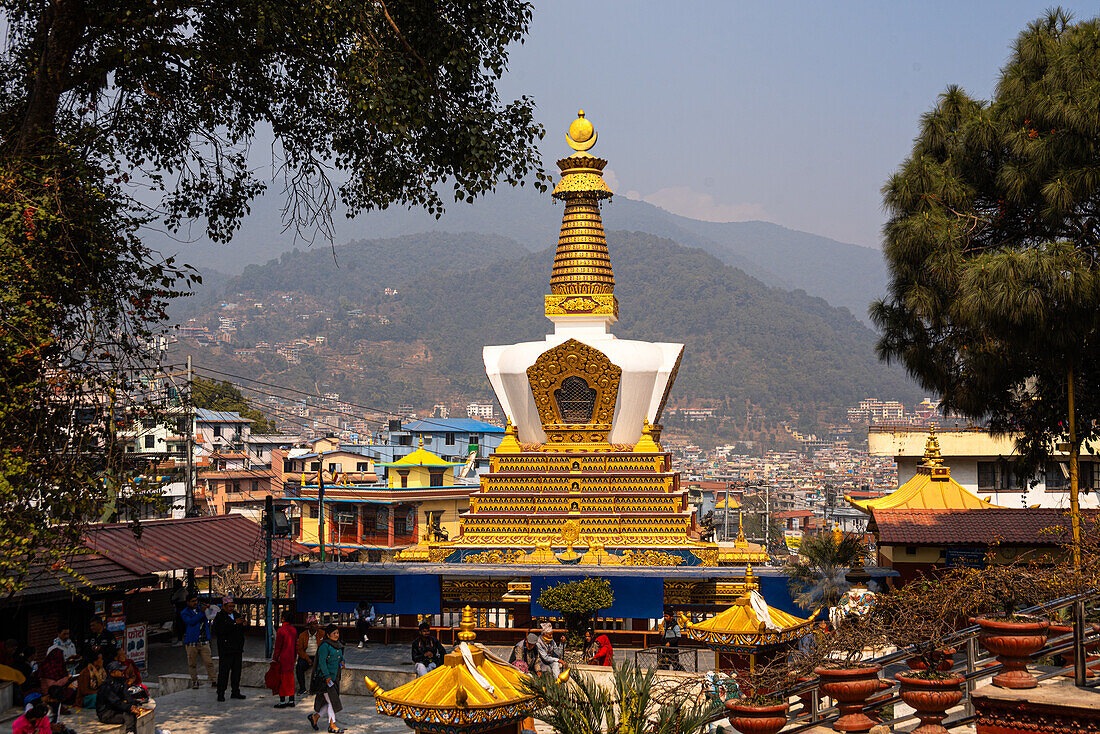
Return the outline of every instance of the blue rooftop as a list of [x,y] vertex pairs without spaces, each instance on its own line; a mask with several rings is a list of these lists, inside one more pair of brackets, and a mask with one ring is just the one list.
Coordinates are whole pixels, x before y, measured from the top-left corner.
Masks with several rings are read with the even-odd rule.
[[196,419],[198,422],[215,423],[252,423],[252,419],[242,418],[238,412],[234,411],[217,411],[201,408],[196,408]]
[[432,418],[407,423],[402,425],[402,431],[429,433],[438,432],[496,433],[504,433],[504,429],[496,425],[469,418],[461,419],[450,419]]

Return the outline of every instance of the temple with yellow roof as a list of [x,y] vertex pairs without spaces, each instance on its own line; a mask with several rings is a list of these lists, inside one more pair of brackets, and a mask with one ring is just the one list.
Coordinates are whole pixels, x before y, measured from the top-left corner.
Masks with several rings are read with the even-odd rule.
[[890,494],[876,499],[858,500],[846,497],[848,503],[870,515],[875,509],[886,510],[954,510],[995,508],[997,506],[975,495],[952,478],[949,467],[944,465],[935,431],[935,426],[931,424],[922,463],[918,465],[916,475]]
[[600,214],[600,203],[614,195],[601,174],[608,162],[589,153],[598,135],[582,109],[565,137],[574,154],[557,162],[562,175],[551,195],[565,206],[544,310],[555,330],[541,341],[484,347],[483,356],[487,377],[508,419],[506,437],[490,459],[490,465],[461,520],[458,535],[445,542],[424,542],[398,556],[406,561],[539,564],[709,566],[767,561],[764,549],[741,538],[735,543],[718,544],[701,540],[695,517],[670,456],[660,445],[662,415],[683,355],[684,345],[619,339],[611,331],[620,314],[611,260]]

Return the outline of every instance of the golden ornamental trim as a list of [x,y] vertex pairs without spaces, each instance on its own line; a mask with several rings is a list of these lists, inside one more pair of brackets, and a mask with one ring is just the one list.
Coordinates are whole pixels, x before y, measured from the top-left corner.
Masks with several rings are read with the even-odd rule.
[[656,550],[632,551],[628,550],[623,553],[622,565],[629,566],[677,566],[684,563],[684,559],[679,556],[666,553]]
[[[550,443],[606,443],[613,417],[622,371],[602,352],[575,339],[569,340],[544,352],[526,372],[541,421]],[[562,387],[563,381],[571,377],[580,377],[595,394],[593,411],[589,423],[569,424],[559,411],[554,392]]]
[[491,550],[463,557],[462,562],[476,564],[499,563],[519,563],[527,554],[522,550]]

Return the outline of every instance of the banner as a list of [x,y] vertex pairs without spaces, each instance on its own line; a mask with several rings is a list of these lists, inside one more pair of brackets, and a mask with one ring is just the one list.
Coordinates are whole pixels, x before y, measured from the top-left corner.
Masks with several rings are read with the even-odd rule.
[[147,625],[143,623],[127,625],[125,629],[125,646],[127,657],[133,661],[139,670],[145,670],[147,663],[146,651],[147,645]]

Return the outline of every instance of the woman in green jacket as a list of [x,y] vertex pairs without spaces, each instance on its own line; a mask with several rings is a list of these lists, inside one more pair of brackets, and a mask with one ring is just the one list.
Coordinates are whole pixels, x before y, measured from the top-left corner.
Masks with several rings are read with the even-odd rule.
[[342,708],[339,693],[340,674],[344,666],[344,645],[340,641],[339,629],[334,624],[330,624],[324,629],[325,637],[318,647],[314,666],[316,681],[316,694],[313,713],[308,718],[313,730],[319,730],[319,722],[322,714],[327,715],[328,725],[328,732],[339,733],[345,731],[336,725],[336,715]]

